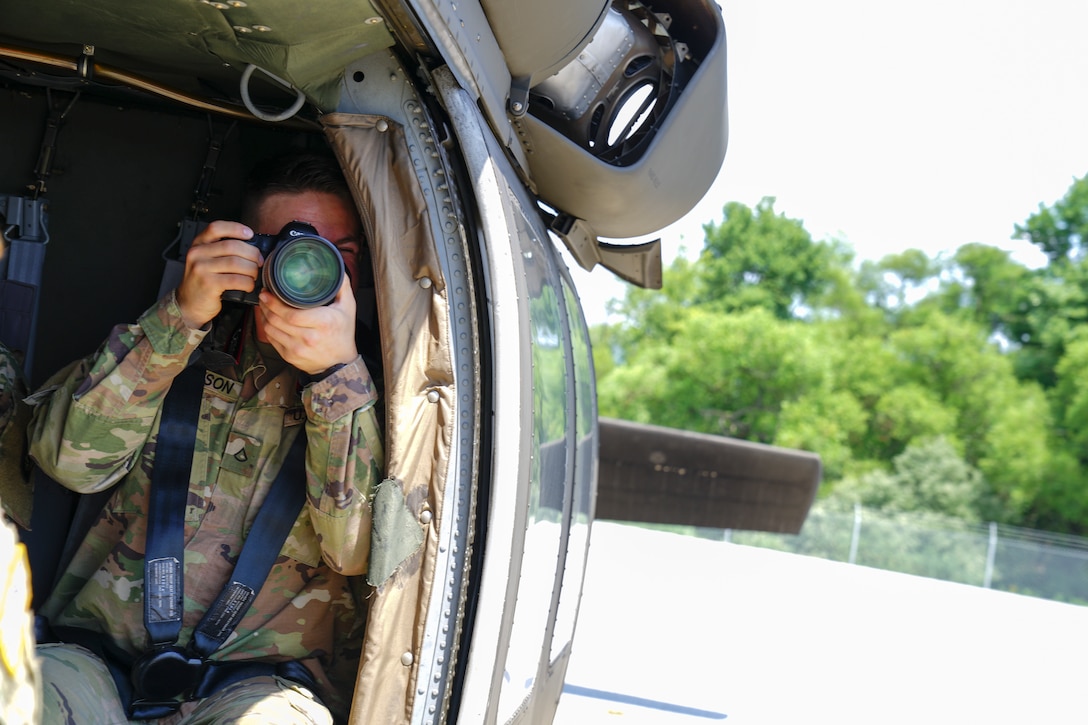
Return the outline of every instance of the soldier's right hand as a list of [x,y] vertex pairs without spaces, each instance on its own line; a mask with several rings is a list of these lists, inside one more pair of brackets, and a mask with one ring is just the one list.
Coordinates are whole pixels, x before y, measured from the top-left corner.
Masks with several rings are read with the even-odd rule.
[[228,290],[252,291],[263,260],[258,248],[243,241],[250,239],[254,233],[250,228],[240,223],[228,221],[214,221],[195,237],[186,256],[183,278],[176,291],[176,296],[185,324],[192,329],[202,328],[218,314],[222,308],[221,295]]

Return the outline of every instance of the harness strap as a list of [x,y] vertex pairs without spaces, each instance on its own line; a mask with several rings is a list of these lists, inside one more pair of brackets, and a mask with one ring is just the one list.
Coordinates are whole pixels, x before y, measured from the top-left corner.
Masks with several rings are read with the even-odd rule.
[[317,684],[310,670],[298,660],[283,662],[236,661],[214,662],[207,659],[227,639],[249,609],[269,573],[305,501],[305,466],[306,436],[302,426],[293,441],[244,542],[233,575],[195,629],[189,651],[176,646],[184,611],[184,518],[205,377],[203,366],[192,364],[176,377],[164,400],[155,453],[149,499],[147,543],[145,557],[144,618],[152,648],[134,660],[102,633],[71,627],[57,627],[54,632],[63,641],[85,646],[107,663],[128,716],[138,719],[155,719],[175,712],[183,699],[201,699],[234,682],[257,676],[278,676],[296,681],[317,692]]
[[183,609],[184,513],[188,491],[203,389],[203,366],[190,365],[175,378],[164,400],[155,452],[149,498],[148,523],[145,558],[144,621],[152,645],[166,645],[176,643],[181,629]]
[[209,199],[218,161],[227,139],[235,127],[237,122],[233,120],[227,129],[216,129],[210,114],[207,119],[210,139],[207,153],[195,191],[195,195],[190,210],[190,215],[180,222],[178,234],[161,254],[165,264],[158,294],[159,299],[180,284],[183,276],[185,258],[195,236],[207,226],[207,222],[202,220],[209,210]]
[[[129,716],[136,720],[152,720],[166,717],[176,712],[180,704],[177,700],[150,701],[146,700],[134,701],[133,687],[129,675],[134,658],[118,648],[104,633],[73,627],[59,626],[39,634],[39,642],[60,641],[85,647],[105,663],[113,679],[122,704]],[[247,679],[264,676],[275,676],[296,682],[310,689],[315,695],[319,692],[317,683],[312,673],[301,661],[292,660],[278,663],[247,661],[204,662],[191,699],[203,699],[231,684]]]
[[205,614],[194,633],[193,648],[203,657],[207,657],[225,642],[247,611],[261,589],[305,501],[305,466],[306,438],[303,428],[299,425],[299,431],[291,446],[246,538],[230,584],[223,589],[214,603]]
[[[182,625],[184,578],[184,516],[203,389],[204,369],[192,364],[176,377],[164,402],[152,475],[145,560],[145,626],[153,646],[173,645],[177,640]],[[305,478],[305,434],[300,428],[246,538],[232,577],[203,617],[194,632],[193,649],[203,658],[209,657],[230,635],[248,610],[268,575],[304,503],[305,487],[299,482]]]
[[[255,677],[274,676],[294,681],[308,688],[317,696],[318,691],[316,680],[308,668],[297,659],[276,663],[248,661],[204,662],[199,680],[189,699],[196,700],[206,698],[228,685]],[[151,720],[166,717],[175,713],[180,705],[180,701],[167,699],[160,702],[148,700],[138,700],[126,705],[126,711],[132,720]]]

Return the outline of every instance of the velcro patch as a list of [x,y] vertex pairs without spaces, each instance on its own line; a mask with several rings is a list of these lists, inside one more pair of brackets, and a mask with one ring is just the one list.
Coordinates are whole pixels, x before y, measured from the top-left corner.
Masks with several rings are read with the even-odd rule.
[[241,383],[216,373],[209,370],[205,372],[204,386],[206,391],[231,399],[237,399],[241,388]]
[[261,443],[258,439],[232,431],[229,436],[223,454],[221,464],[222,468],[244,476],[250,476],[254,475],[256,463],[256,455],[261,449]]

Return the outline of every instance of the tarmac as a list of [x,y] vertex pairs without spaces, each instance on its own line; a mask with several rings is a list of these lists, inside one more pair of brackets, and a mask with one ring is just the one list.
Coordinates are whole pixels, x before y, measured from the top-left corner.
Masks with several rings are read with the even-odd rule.
[[1088,672],[1088,608],[1025,596],[825,560],[600,521],[593,524],[590,555],[570,664],[555,723],[577,725],[791,725],[798,723],[849,725],[940,723],[1032,724],[1088,723],[1083,693]]

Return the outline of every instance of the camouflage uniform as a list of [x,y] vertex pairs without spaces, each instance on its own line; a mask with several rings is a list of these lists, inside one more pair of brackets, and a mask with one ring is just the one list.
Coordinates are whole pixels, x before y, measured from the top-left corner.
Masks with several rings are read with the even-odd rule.
[[[40,713],[39,664],[35,654],[32,621],[30,614],[30,573],[25,548],[19,541],[15,528],[5,520],[0,525],[0,631],[0,723],[18,724],[39,722]],[[9,438],[3,435],[13,423],[17,403],[27,393],[16,357],[0,343],[0,439],[9,443]],[[9,465],[22,453],[2,447],[0,454]],[[21,480],[8,482],[14,487],[23,485],[17,465],[11,468],[12,476]]]
[[16,401],[25,396],[25,385],[20,371],[20,367],[14,355],[7,347],[0,343],[0,433],[5,430],[14,415]]
[[[337,715],[346,714],[346,704],[331,681],[353,682],[357,662],[337,646],[362,614],[349,577],[366,573],[369,554],[372,492],[379,481],[384,459],[375,411],[377,393],[361,358],[312,383],[244,332],[235,357],[227,345],[239,327],[217,319],[211,336],[186,328],[173,293],[146,312],[134,326],[117,326],[97,354],[82,361],[36,408],[31,428],[31,454],[45,473],[77,492],[88,493],[118,485],[42,609],[52,624],[104,632],[120,649],[134,655],[148,648],[143,619],[143,568],[150,477],[163,397],[198,345],[204,342],[205,384],[185,517],[185,610],[179,646],[188,644],[194,628],[231,573],[243,541],[291,443],[304,425],[307,438],[307,502],[256,600],[229,639],[212,655],[212,660],[303,660],[321,684],[321,696]],[[246,400],[241,395],[247,375],[253,375],[259,390]],[[63,691],[63,682],[46,682],[47,715],[53,686]]]

